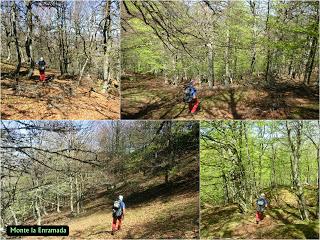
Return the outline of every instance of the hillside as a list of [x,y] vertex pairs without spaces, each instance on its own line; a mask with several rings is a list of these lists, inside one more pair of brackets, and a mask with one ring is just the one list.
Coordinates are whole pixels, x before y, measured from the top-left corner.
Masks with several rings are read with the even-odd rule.
[[[147,178],[141,174],[136,174],[128,176],[128,181],[119,183],[117,188],[112,190],[106,190],[106,184],[97,187],[90,190],[96,194],[87,197],[81,213],[77,216],[70,213],[70,211],[64,210],[60,213],[51,213],[43,217],[43,225],[68,225],[70,230],[70,237],[87,239],[134,238],[197,238],[199,237],[198,232],[198,205],[198,172],[197,167],[198,163],[194,159],[193,154],[188,154],[184,160],[184,164],[179,166],[179,171],[173,176],[168,184],[163,183],[163,177],[157,177]],[[111,235],[112,207],[113,202],[119,194],[124,194],[127,210],[121,231],[115,233],[115,235]],[[35,224],[34,220],[26,222],[29,224]],[[25,239],[38,239],[35,237],[28,237]]]
[[46,70],[46,75],[50,80],[43,83],[39,82],[39,71],[35,70],[33,75],[30,79],[25,76],[28,72],[26,68],[22,67],[20,73],[19,82],[18,86],[16,80],[11,75],[16,66],[9,64],[1,63],[1,103],[2,101],[1,115],[2,119],[10,120],[11,119],[34,119],[53,120],[66,119],[70,120],[93,119],[119,119],[120,102],[116,88],[108,94],[101,94],[100,89],[97,83],[97,79],[83,77],[79,86],[78,83],[79,76],[74,76],[70,75],[60,76],[57,70],[53,69]]
[[266,189],[266,194],[269,201],[270,205],[266,211],[266,215],[264,220],[260,224],[256,224],[255,219],[255,211],[253,206],[248,213],[243,214],[239,212],[237,205],[227,204],[229,205],[217,205],[213,206],[209,204],[205,203],[202,208],[201,213],[201,237],[227,238],[230,237],[240,239],[246,238],[249,239],[260,239],[264,238],[273,239],[319,239],[319,227],[316,212],[316,193],[317,189],[311,187],[305,191],[306,198],[308,205],[310,221],[306,223],[300,220],[299,213],[297,206],[298,205],[296,196],[292,192],[290,188],[281,187],[274,190]]

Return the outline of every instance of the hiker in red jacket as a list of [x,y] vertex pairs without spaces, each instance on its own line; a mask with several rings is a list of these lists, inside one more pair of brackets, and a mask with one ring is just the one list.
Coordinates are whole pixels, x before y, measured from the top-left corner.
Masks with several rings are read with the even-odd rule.
[[46,78],[45,75],[46,62],[44,60],[42,56],[39,61],[37,63],[40,74],[40,81],[45,81]]

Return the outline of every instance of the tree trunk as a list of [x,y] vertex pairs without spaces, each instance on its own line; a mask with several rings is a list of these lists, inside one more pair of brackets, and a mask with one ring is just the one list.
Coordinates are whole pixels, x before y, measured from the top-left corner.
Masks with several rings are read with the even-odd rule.
[[77,206],[76,204],[77,210],[77,214],[81,213],[80,212],[80,193],[78,181],[78,177],[76,175],[75,179],[76,195],[77,200],[76,200],[77,202]]
[[11,205],[9,208],[12,216],[14,220],[15,225],[18,225],[19,224],[17,219],[16,214],[12,208]]
[[57,206],[56,210],[59,214],[61,212],[60,209],[60,198],[58,193],[56,193],[56,202],[57,200],[56,206]]
[[60,6],[59,5],[57,9],[59,28],[59,66],[61,75],[68,73],[68,63],[69,65],[68,59],[67,40],[66,21],[66,3],[62,2]]
[[309,85],[310,83],[310,79],[313,68],[315,56],[316,54],[318,42],[318,38],[313,36],[311,46],[307,62],[305,69],[304,80],[304,84]]
[[271,147],[272,149],[271,166],[270,178],[271,188],[276,187],[276,172],[275,168],[276,156],[276,150],[273,142]]
[[83,75],[85,68],[88,62],[89,58],[87,57],[85,62],[82,68],[81,68],[79,76],[78,85],[79,87],[81,84],[81,79]]
[[32,2],[33,1],[29,0],[26,2],[26,6],[27,12],[26,11],[27,19],[27,30],[25,46],[29,64],[29,68],[28,75],[27,75],[29,78],[33,75],[34,69],[35,64],[33,59],[32,42],[32,33],[33,29],[32,14]]
[[18,18],[17,14],[17,7],[15,1],[12,1],[12,13],[11,11],[12,16],[12,20],[13,34],[15,42],[16,49],[17,55],[17,63],[18,61],[14,74],[18,76],[20,71],[21,65],[21,54],[18,39],[17,31],[17,27],[16,23]]
[[[293,187],[295,191],[298,198],[299,209],[302,221],[303,220],[308,220],[308,215],[302,186],[300,180],[300,175],[299,177],[300,171],[299,166],[300,162],[301,150],[301,145],[302,137],[301,135],[303,124],[302,122],[296,122],[294,126],[292,127],[291,128],[286,120],[287,137],[289,145],[290,146],[292,155],[291,160],[291,167],[292,179]],[[294,140],[292,134],[292,130],[295,133]]]
[[214,67],[214,53],[213,46],[210,42],[208,45],[207,43],[208,49],[208,84],[209,88],[212,88],[215,84]]
[[105,20],[103,32],[104,40],[104,52],[103,71],[103,88],[102,93],[106,93],[109,87],[110,83],[110,57],[111,37],[111,3],[110,1],[106,1],[105,12]]
[[43,204],[42,207],[44,215],[48,215],[47,211],[46,210],[46,204]]
[[6,38],[7,53],[8,55],[6,61],[8,61],[8,63],[11,59],[11,44],[13,40],[12,39],[13,32],[12,27],[12,18],[10,14],[11,14],[12,10],[12,8],[10,12],[10,4],[12,4],[8,1],[5,2],[3,1],[2,5],[6,11],[6,14],[2,13],[2,18],[4,22],[4,26],[3,27],[5,32]]
[[256,177],[255,168],[253,162],[251,158],[249,147],[248,130],[246,123],[245,123],[244,127],[245,139],[246,151],[251,173],[252,174],[251,179],[252,184],[250,188],[251,189],[251,193],[250,196],[252,199],[253,195],[257,195]]
[[176,86],[177,86],[179,77],[179,74],[177,68],[177,64],[178,58],[176,54],[173,56],[173,60],[172,63],[174,68],[173,71],[173,85]]
[[165,173],[165,184],[167,185],[169,182],[169,173],[168,169]]
[[69,177],[70,191],[70,211],[72,212],[74,211],[73,204],[73,177],[71,176]]
[[36,211],[37,219],[37,225],[41,225],[41,214],[40,207],[38,205],[38,200],[36,196],[35,202],[35,206],[34,206]]
[[229,67],[230,53],[229,49],[230,47],[230,34],[229,29],[225,30],[227,31],[227,40],[226,38],[227,42],[226,43],[227,45],[225,49],[225,54],[224,58],[225,62],[225,72],[224,85],[229,85],[230,81],[230,71]]
[[[272,78],[270,78],[271,59],[271,50],[269,45],[267,48],[266,71],[265,72],[265,80],[268,85],[271,85],[271,82]],[[266,32],[268,40],[268,44],[269,42],[270,44],[271,38],[269,30],[269,20],[271,4],[271,0],[268,0],[267,16],[266,25]]]
[[7,44],[8,52],[8,56],[6,60],[7,61],[9,62],[11,59],[11,40],[8,40]]
[[[320,146],[318,146],[317,149],[317,162],[318,168],[317,181],[318,189],[319,189],[320,183]],[[319,201],[320,197],[319,194],[319,190],[317,192],[317,206],[318,220],[320,216],[319,209],[320,202]],[[319,125],[319,120],[318,122],[318,127]]]
[[253,31],[253,35],[252,50],[252,54],[250,68],[250,72],[251,76],[255,71],[256,59],[256,42],[257,34],[256,17],[256,0],[250,0],[250,7],[253,18],[253,27],[252,25]]
[[222,171],[223,184],[224,194],[224,204],[225,204],[229,203],[230,199],[229,196],[228,185],[227,178],[224,171]]

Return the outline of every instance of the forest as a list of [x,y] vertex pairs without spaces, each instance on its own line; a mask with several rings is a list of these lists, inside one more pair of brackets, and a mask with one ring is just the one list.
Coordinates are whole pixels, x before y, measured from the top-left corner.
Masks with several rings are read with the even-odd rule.
[[14,0],[12,1],[1,1],[1,83],[2,119],[43,119],[48,120],[71,119],[120,119],[120,103],[119,96],[120,74],[120,0],[74,1],[56,1]]
[[[199,123],[190,121],[177,122],[167,121],[13,121],[2,120],[1,125],[1,211],[0,225],[2,232],[6,225],[69,225],[71,238],[100,238],[104,239],[117,238],[198,238],[199,194]],[[123,194],[126,205],[126,213],[121,231],[111,236],[112,206],[119,194]]]
[[[200,227],[201,237],[208,238],[287,239],[319,239],[319,160],[320,142],[319,121],[221,121],[209,122],[203,121],[200,127],[200,174],[201,222]],[[269,203],[265,211],[265,218],[258,225],[255,220],[256,201],[261,194],[265,194],[266,198]]]
[[[121,58],[122,66],[121,89],[122,93],[121,114],[122,118],[133,119],[249,119],[317,119],[319,114],[319,61],[318,57],[319,1],[260,0],[224,1],[203,0],[145,1],[124,0],[121,4]],[[188,114],[186,104],[182,101],[184,88],[190,80],[195,80],[201,107],[199,112],[195,115]]]

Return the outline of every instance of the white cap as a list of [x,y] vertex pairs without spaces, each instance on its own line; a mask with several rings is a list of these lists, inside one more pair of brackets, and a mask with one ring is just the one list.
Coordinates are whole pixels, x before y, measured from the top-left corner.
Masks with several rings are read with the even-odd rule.
[[40,61],[43,61],[43,57],[40,57]]
[[119,195],[119,200],[122,201],[123,201],[123,196],[121,195]]

